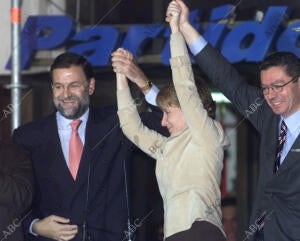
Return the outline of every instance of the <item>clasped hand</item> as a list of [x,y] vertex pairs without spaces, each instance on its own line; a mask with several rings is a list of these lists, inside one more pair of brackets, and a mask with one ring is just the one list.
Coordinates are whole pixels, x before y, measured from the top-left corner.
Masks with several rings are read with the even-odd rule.
[[33,232],[41,236],[45,237],[59,241],[68,241],[74,238],[75,236],[78,232],[78,226],[69,224],[70,223],[70,219],[54,215],[52,215],[40,220],[39,220],[34,223],[32,228]]

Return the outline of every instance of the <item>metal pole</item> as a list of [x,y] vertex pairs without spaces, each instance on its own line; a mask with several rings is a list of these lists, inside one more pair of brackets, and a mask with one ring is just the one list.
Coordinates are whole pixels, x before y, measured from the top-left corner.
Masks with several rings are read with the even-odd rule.
[[11,126],[12,130],[13,130],[19,126],[21,121],[21,88],[22,90],[21,81],[21,0],[11,0],[11,42],[12,64],[11,84],[9,87],[11,90],[11,105],[13,109],[12,114]]

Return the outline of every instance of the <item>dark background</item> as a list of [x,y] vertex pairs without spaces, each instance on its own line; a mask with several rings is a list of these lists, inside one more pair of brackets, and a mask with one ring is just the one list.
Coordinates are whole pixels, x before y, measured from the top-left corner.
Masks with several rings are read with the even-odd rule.
[[[103,16],[108,15],[102,20],[102,24],[127,24],[140,23],[163,23],[166,9],[170,1],[162,0],[147,1],[145,0],[100,0],[81,0],[80,22],[85,25],[89,25],[96,24]],[[217,1],[213,0],[209,1],[205,0],[185,0],[191,10],[198,8],[204,11],[202,21],[208,21],[211,9],[226,4],[231,4],[237,7],[237,20],[248,20],[254,17],[255,11],[258,10],[265,11],[270,6],[282,5],[286,6],[290,6],[292,10],[291,14],[291,18],[300,18],[300,0],[288,0],[284,1],[280,0],[241,0],[231,1],[219,0]],[[76,16],[76,8],[73,0],[67,0],[67,12],[72,16]]]

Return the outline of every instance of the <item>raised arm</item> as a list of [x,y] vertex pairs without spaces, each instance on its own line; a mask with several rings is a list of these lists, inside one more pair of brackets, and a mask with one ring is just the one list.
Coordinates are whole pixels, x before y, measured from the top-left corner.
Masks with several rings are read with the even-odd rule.
[[[144,125],[143,124],[138,113],[135,103],[131,96],[126,76],[122,74],[118,64],[114,64],[116,59],[112,60],[114,72],[116,72],[117,86],[118,115],[120,120],[120,124],[123,131],[126,136],[136,145],[142,150],[149,155],[157,159],[157,151],[166,137],[164,137],[155,131],[151,130]],[[117,56],[128,55],[128,51],[123,49],[119,49],[112,55]]]
[[[221,54],[221,53],[210,45],[191,24],[189,21],[189,10],[182,0],[175,0],[181,8],[180,22],[179,27],[180,31],[195,57],[197,63],[203,72],[207,75],[209,79],[233,104],[239,111],[243,115],[250,120],[255,127],[260,131],[263,121],[260,117],[259,112],[270,111],[266,104],[259,88],[249,85],[245,79],[238,72]],[[260,108],[253,112],[250,108],[253,104]]]
[[130,52],[125,50],[126,49],[119,48],[118,51],[113,52],[112,55],[112,65],[114,69],[120,73],[124,74],[129,80],[136,84],[143,93],[145,96],[146,101],[150,104],[155,106],[156,104],[156,97],[159,91],[159,89],[154,85],[151,82],[140,68]]
[[177,96],[187,124],[191,130],[194,139],[201,145],[207,143],[226,144],[226,139],[224,135],[224,132],[220,124],[209,117],[206,110],[204,108],[196,87],[193,73],[189,56],[186,45],[181,33],[179,31],[179,27],[181,12],[180,14],[181,9],[179,5],[176,1],[172,1],[168,7],[166,21],[168,21],[170,25],[172,34],[171,35],[171,40],[170,44],[171,48],[171,64],[173,80]]
[[[133,82],[142,90],[144,94],[147,94],[151,87],[149,84],[150,82],[143,72],[136,63],[136,62],[133,57],[132,54],[124,49],[121,48],[116,51],[112,53],[112,65],[115,72],[124,74],[125,76]],[[118,83],[118,79],[117,77],[117,81]]]

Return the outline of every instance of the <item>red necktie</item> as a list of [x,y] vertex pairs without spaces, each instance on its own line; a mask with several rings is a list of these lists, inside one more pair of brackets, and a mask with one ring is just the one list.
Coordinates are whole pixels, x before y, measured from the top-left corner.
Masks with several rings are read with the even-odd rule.
[[78,134],[78,128],[82,121],[80,120],[75,120],[71,122],[72,132],[69,145],[69,169],[72,176],[75,181],[76,179],[76,178],[82,153],[83,151],[83,145],[81,140]]

